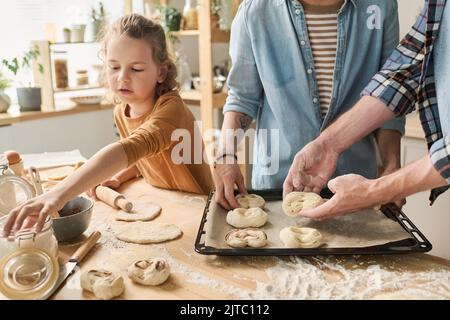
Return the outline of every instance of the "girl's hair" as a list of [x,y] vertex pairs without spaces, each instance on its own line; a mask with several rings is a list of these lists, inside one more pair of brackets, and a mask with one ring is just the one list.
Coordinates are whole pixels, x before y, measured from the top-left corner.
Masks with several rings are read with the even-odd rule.
[[176,66],[170,56],[166,43],[166,37],[163,28],[157,23],[139,14],[130,14],[120,18],[104,29],[101,44],[101,49],[100,53],[103,59],[106,57],[106,49],[108,40],[114,35],[125,35],[131,38],[144,40],[149,44],[152,50],[152,55],[153,59],[157,65],[165,65],[167,69],[166,79],[162,83],[158,83],[156,87],[156,98],[178,87],[178,84],[176,80],[177,74]]

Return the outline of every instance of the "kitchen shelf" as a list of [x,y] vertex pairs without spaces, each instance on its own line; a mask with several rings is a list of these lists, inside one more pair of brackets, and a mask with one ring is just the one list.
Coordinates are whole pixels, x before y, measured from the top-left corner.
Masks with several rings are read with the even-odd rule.
[[[193,105],[200,105],[202,99],[202,95],[200,91],[195,90],[192,90],[188,91],[182,91],[180,95],[181,95],[182,99],[188,104]],[[217,109],[223,107],[225,103],[227,97],[227,93],[223,92],[219,92],[221,93],[215,93],[213,94],[212,107]]]
[[198,36],[200,35],[200,31],[198,30],[182,30],[178,31],[171,31],[170,34],[176,36]]
[[72,45],[89,44],[99,44],[99,42],[95,41],[87,41],[83,42],[50,42],[49,45],[51,47],[55,46]]
[[[212,29],[211,32],[211,42],[214,43],[228,43],[230,40],[230,31],[218,30]],[[174,31],[170,32],[170,34],[178,37],[187,36],[199,36],[201,35],[199,30],[181,30],[179,31]]]
[[103,88],[102,86],[98,85],[86,85],[84,86],[73,87],[63,88],[55,88],[54,91],[55,93],[62,92],[78,91],[82,90],[97,89]]

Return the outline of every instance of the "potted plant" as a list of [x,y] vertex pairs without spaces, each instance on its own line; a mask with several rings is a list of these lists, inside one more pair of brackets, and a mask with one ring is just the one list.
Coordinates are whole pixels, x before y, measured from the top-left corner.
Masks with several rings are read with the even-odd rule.
[[10,100],[9,96],[3,91],[6,89],[11,86],[11,81],[8,79],[0,72],[0,113],[6,112],[8,109],[10,105]]
[[98,9],[97,10],[94,6],[91,11],[92,35],[92,39],[95,41],[99,41],[101,36],[102,31],[106,25],[107,24],[106,15],[103,3],[100,1],[98,5]]
[[221,4],[221,0],[212,0],[211,3],[211,27],[214,31],[215,30],[219,29],[220,16]]
[[173,7],[171,7],[166,5],[162,5],[158,7],[158,9],[161,14],[162,25],[166,32],[166,33],[172,31],[179,31],[180,29],[181,19],[182,15],[180,11]]
[[[21,82],[20,85],[22,86],[17,88],[18,103],[20,106],[22,111],[36,111],[40,110],[41,104],[41,88],[37,87],[31,87],[31,80],[26,88]],[[33,61],[37,59],[40,54],[39,47],[36,45],[32,47],[21,56],[15,57],[11,60],[3,59],[2,62],[13,74],[16,78],[19,72],[24,73],[31,72],[31,65]],[[43,66],[39,62],[38,66],[39,72],[43,73]]]

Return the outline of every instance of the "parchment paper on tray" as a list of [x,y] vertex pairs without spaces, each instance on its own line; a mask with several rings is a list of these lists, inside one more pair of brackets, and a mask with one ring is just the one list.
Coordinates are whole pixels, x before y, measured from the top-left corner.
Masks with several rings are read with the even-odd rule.
[[[321,247],[334,248],[358,248],[384,244],[390,242],[410,238],[409,233],[403,229],[401,225],[385,216],[381,211],[370,209],[363,210],[358,212],[322,221],[316,221],[306,218],[299,217],[293,218],[286,216],[282,210],[282,201],[267,201],[264,210],[268,213],[269,217],[268,222],[261,229],[268,235],[268,244],[265,248],[284,248],[284,246],[279,238],[279,233],[282,228],[293,225],[301,227],[310,227],[315,228],[321,232],[324,238],[325,245]],[[224,209],[213,200],[211,202],[207,221],[205,227],[206,232],[205,237],[205,245],[223,249],[225,248],[230,249],[224,240],[226,233],[235,228],[226,223],[226,216],[228,211]]]

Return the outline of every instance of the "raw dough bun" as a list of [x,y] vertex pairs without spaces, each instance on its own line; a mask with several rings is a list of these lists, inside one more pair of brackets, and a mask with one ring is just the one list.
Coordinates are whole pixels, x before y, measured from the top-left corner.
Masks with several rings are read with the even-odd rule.
[[146,222],[138,221],[117,227],[113,230],[113,234],[120,240],[127,242],[142,244],[165,242],[164,241],[175,239],[183,233],[177,225],[150,222]]
[[268,214],[260,208],[252,208],[248,209],[242,208],[238,208],[228,212],[226,219],[226,222],[232,226],[237,228],[260,227],[266,223],[268,218]]
[[264,208],[265,202],[265,201],[261,196],[254,194],[249,194],[243,195],[241,194],[235,197],[238,203],[241,208],[253,208],[257,207],[260,208]]
[[147,285],[159,285],[166,281],[170,274],[170,268],[168,264],[165,259],[161,258],[149,258],[147,259],[139,260],[135,262],[127,268],[129,278],[136,282],[140,284]]
[[146,221],[154,219],[155,217],[159,215],[161,211],[161,207],[159,205],[152,203],[135,203],[131,212],[126,212],[121,209],[115,217],[116,220],[123,221]]
[[101,299],[108,300],[121,295],[125,289],[124,285],[124,281],[122,277],[117,275],[110,271],[102,269],[98,270],[90,270],[82,274],[80,279],[81,287],[86,290],[92,292],[96,297]]
[[292,226],[284,228],[280,231],[280,238],[284,245],[289,248],[314,248],[318,247],[323,244],[322,240],[323,238],[321,234],[317,229],[304,227],[299,227]]
[[267,236],[265,232],[261,230],[248,228],[246,229],[236,229],[232,230],[226,234],[225,239],[228,245],[232,247],[239,248],[248,246],[257,248],[265,246],[267,243]]
[[324,201],[321,196],[315,193],[311,192],[290,192],[284,199],[282,205],[283,210],[286,215],[293,217],[297,216],[303,209],[312,209],[324,203]]

